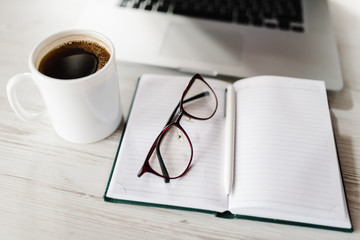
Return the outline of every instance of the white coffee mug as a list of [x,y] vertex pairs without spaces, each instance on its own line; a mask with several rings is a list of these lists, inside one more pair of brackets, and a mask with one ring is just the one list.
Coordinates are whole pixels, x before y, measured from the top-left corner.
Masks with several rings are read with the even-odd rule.
[[[34,47],[30,55],[28,63],[30,68],[30,73],[24,73],[16,75],[10,79],[7,85],[7,93],[10,104],[19,118],[25,121],[37,121],[48,114],[55,130],[59,135],[70,142],[83,143],[95,142],[105,138],[114,132],[117,128],[122,118],[122,112],[120,104],[119,91],[115,58],[115,53],[113,45],[109,39],[101,34],[94,31],[80,30],[74,30],[62,31],[51,36],[42,41]],[[110,58],[104,67],[94,73],[84,77],[67,80],[56,79],[42,74],[38,69],[41,59],[55,47],[67,42],[83,40],[95,42],[105,48],[110,54]],[[47,110],[41,113],[31,113],[25,110],[20,104],[16,95],[16,87],[20,84],[27,81],[33,81],[39,89]]]

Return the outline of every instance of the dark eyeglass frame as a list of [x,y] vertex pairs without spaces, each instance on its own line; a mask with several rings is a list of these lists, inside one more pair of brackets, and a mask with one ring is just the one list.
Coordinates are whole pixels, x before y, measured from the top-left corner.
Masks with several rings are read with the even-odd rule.
[[[140,177],[147,172],[152,173],[158,176],[163,178],[166,183],[170,182],[170,179],[176,179],[181,177],[185,175],[189,169],[192,162],[193,154],[193,147],[190,139],[186,132],[180,124],[180,120],[184,115],[190,118],[198,120],[207,120],[211,118],[216,112],[218,105],[218,101],[216,95],[214,91],[210,86],[203,78],[200,74],[195,74],[189,82],[183,93],[180,101],[175,108],[170,117],[168,121],[163,129],[157,137],[151,147],[148,153],[143,165],[140,170],[137,176]],[[167,170],[160,152],[160,144],[163,138],[168,131],[171,127],[177,127],[181,131],[188,141],[190,146],[191,151],[190,156],[189,162],[183,173],[175,177],[170,177]],[[207,86],[214,96],[216,101],[215,111],[209,117],[203,118],[197,117],[190,114],[184,109],[184,104],[195,100],[210,94],[209,92],[204,92],[185,100],[184,98],[193,84],[196,80],[200,80]],[[149,161],[151,157],[156,149],[157,158],[163,175],[160,174],[153,169],[150,165]],[[180,111],[178,112],[179,107]]]

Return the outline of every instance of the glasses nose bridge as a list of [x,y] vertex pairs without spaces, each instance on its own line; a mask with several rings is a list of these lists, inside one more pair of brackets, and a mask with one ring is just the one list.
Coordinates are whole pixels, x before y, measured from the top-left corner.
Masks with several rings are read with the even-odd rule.
[[172,121],[172,123],[177,124],[175,125],[180,125],[180,121],[184,114],[184,112],[181,108],[180,110],[175,116]]

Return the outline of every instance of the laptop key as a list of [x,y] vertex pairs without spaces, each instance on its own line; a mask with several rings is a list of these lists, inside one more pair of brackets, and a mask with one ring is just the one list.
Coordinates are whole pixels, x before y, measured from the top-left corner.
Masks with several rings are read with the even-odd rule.
[[252,22],[254,26],[258,26],[259,27],[263,25],[263,22],[262,18],[258,17],[259,18],[253,18],[253,21]]
[[278,22],[279,29],[284,30],[289,30],[290,28],[290,23],[286,21],[279,21],[279,24]]
[[267,23],[264,25],[268,28],[273,29],[277,28],[277,25],[274,23]]
[[298,32],[304,32],[304,28],[301,26],[293,26],[292,29],[293,31]]
[[139,8],[140,4],[141,3],[136,3],[134,4],[133,4],[132,8],[136,9]]
[[239,15],[237,19],[238,23],[245,24],[249,24],[250,22],[250,18],[248,16],[244,15]]
[[122,1],[120,4],[120,7],[126,7],[128,2],[129,1],[124,1],[126,0]]
[[159,5],[157,9],[158,12],[167,12],[169,7],[169,4],[164,3],[160,5]]
[[152,5],[149,4],[145,6],[144,9],[149,11],[152,10]]

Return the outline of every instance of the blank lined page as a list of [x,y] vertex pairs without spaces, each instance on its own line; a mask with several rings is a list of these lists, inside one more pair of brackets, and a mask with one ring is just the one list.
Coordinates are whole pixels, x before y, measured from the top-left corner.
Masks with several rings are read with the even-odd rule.
[[223,153],[224,115],[224,93],[227,84],[216,80],[207,82],[212,86],[218,97],[219,107],[216,113],[211,119],[203,121],[193,120],[183,117],[180,124],[185,130],[192,141],[194,154],[191,169],[182,177],[165,184],[163,179],[150,173],[145,173],[140,179],[137,175],[152,144],[165,125],[172,112],[178,103],[186,86],[191,78],[187,77],[174,77],[154,75],[144,75],[140,81],[118,155],[109,187],[106,196],[110,198],[179,206],[191,208],[206,209],[216,211],[223,211],[227,209],[227,198],[224,193],[223,184],[223,164],[222,159]]
[[230,202],[232,208],[237,208],[236,212],[240,214],[325,225],[344,227],[351,227],[345,203],[339,167],[324,83],[319,81],[288,79],[280,77],[257,77],[240,81],[235,84],[237,110],[236,155],[235,178],[234,189]]

